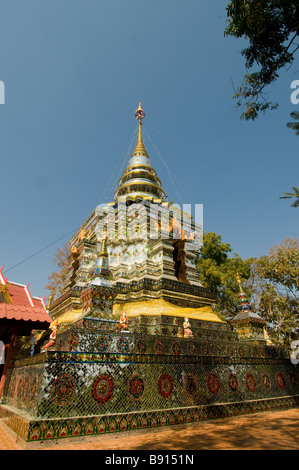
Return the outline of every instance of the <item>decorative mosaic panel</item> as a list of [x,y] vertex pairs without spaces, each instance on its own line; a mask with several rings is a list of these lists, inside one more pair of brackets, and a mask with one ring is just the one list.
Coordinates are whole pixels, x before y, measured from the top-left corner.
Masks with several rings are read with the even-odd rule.
[[206,405],[181,409],[167,409],[159,411],[140,412],[117,414],[102,415],[89,417],[80,417],[56,419],[27,419],[11,411],[0,405],[0,416],[6,423],[10,427],[16,432],[25,440],[30,441],[56,439],[87,436],[126,431],[135,431],[159,427],[200,422],[227,417],[246,415],[256,413],[292,408],[299,405],[299,396],[295,397],[287,397],[245,402]]
[[141,316],[130,320],[129,332],[120,332],[115,321],[88,317],[57,335],[56,350],[16,362],[10,372],[10,378],[6,387],[2,403],[27,412],[29,425],[28,440],[43,439],[147,428],[195,421],[268,409],[278,406],[296,406],[299,394],[299,381],[298,372],[283,349],[265,345],[265,341],[239,341],[230,326],[224,323],[190,321],[193,334],[192,338],[180,337],[181,319],[165,316],[148,318]]
[[[44,374],[44,383],[38,407],[38,417],[46,417],[79,416],[129,412],[170,408],[182,408],[188,406],[197,406],[214,403],[225,403],[298,395],[298,379],[295,375],[290,361],[285,359],[272,359],[248,358],[247,364],[242,360],[230,361],[226,358],[214,358],[202,356],[189,356],[153,355],[145,353],[134,354],[84,353],[49,352],[48,362]],[[145,352],[144,342],[141,346]]]
[[30,415],[36,415],[37,407],[43,383],[43,378],[45,366],[44,357],[39,357],[39,363],[35,364],[36,358],[23,361],[20,361],[19,366],[9,369],[1,402],[26,412],[30,413]]

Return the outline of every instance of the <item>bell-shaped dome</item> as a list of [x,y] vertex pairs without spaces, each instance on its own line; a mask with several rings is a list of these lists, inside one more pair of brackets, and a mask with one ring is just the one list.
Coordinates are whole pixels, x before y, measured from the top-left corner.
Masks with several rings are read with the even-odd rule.
[[114,195],[115,200],[120,197],[124,198],[133,199],[141,198],[142,199],[158,199],[165,200],[166,196],[162,186],[161,182],[152,166],[143,142],[142,131],[142,120],[145,115],[140,103],[138,108],[135,113],[135,117],[139,120],[138,129],[138,137],[137,144],[129,160],[127,167],[119,181],[119,185]]

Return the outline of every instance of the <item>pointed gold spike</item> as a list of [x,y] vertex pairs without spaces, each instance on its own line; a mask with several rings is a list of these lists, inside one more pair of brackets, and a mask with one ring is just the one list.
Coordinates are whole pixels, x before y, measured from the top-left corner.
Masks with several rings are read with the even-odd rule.
[[242,282],[240,278],[239,273],[236,273],[237,282],[239,285],[239,287],[240,293],[244,293],[242,286]]
[[134,153],[140,154],[147,155],[147,153],[143,142],[142,131],[142,120],[143,120],[145,116],[145,112],[144,111],[141,107],[141,101],[138,108],[135,112],[135,118],[139,120],[138,137],[137,144],[134,150],[132,155],[136,154]]

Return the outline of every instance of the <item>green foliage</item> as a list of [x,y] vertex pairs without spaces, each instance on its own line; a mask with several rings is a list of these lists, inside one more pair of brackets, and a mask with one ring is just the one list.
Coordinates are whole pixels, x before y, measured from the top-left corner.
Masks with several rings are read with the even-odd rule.
[[[296,135],[299,135],[299,116],[299,112],[295,111],[295,112],[290,113],[291,118],[294,119],[294,122],[288,122],[286,125],[286,126],[294,131]],[[297,120],[298,122],[296,122]]]
[[198,262],[198,267],[200,275],[200,280],[203,286],[209,289],[217,294],[218,300],[215,306],[217,313],[224,319],[229,320],[238,313],[239,298],[238,297],[239,289],[236,278],[237,271],[243,280],[250,278],[250,261],[241,259],[235,252],[233,256],[229,257],[231,250],[230,245],[221,241],[221,236],[214,233],[206,233],[203,237],[203,245],[200,251]]
[[246,109],[240,117],[247,120],[254,120],[260,112],[264,112],[268,109],[277,109],[278,103],[273,104],[265,98],[265,88],[276,81],[282,68],[290,67],[294,60],[294,56],[299,47],[295,41],[299,34],[299,9],[298,0],[232,0],[227,7],[228,25],[225,30],[225,35],[249,40],[249,46],[241,51],[245,59],[245,66],[248,71],[245,75],[242,83],[235,92],[234,97],[237,101],[237,107]]
[[268,256],[264,256],[254,261],[252,265],[252,277],[254,280],[254,299],[256,308],[261,317],[267,321],[269,334],[274,341],[278,344],[289,346],[291,341],[297,337],[298,340],[299,314],[299,245],[298,240],[286,239],[279,245],[275,246],[270,249]]
[[270,248],[268,255],[257,259],[253,258],[242,260],[238,254],[229,255],[232,251],[229,244],[221,242],[221,236],[214,233],[206,233],[203,237],[203,245],[198,257],[198,265],[201,281],[204,286],[217,294],[218,300],[215,306],[217,312],[223,320],[229,321],[238,313],[239,301],[239,288],[236,278],[238,272],[242,281],[242,286],[253,306],[253,310],[261,316],[267,323],[267,330],[273,342],[279,345],[289,346],[292,340],[298,338],[299,318],[299,247],[298,240],[286,239],[279,245]]
[[295,199],[295,200],[291,205],[291,207],[299,207],[299,189],[295,187],[292,187],[293,193],[283,193],[285,196],[280,197],[280,199],[290,199],[294,197]]

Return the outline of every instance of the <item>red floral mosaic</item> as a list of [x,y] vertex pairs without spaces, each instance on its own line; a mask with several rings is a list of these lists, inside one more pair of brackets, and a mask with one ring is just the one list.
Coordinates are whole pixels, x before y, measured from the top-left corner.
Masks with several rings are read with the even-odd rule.
[[253,375],[250,373],[248,374],[247,374],[245,379],[246,383],[246,385],[249,391],[254,392],[256,389],[256,382]]
[[181,353],[181,346],[178,342],[174,342],[171,347],[171,349],[173,353],[173,354],[177,355]]
[[129,378],[127,387],[128,389],[128,393],[131,398],[135,400],[139,400],[141,399],[143,395],[145,390],[145,386],[143,378],[140,374],[134,374]]
[[114,383],[113,379],[110,375],[106,374],[102,375],[100,375],[96,377],[92,384],[91,389],[91,393],[94,400],[98,403],[105,403],[109,401],[112,397],[114,389]]
[[209,391],[213,394],[217,394],[220,388],[220,383],[219,379],[216,374],[212,373],[208,376],[207,380],[207,384]]
[[139,353],[143,354],[147,352],[148,346],[146,340],[142,338],[140,338],[137,342],[136,347],[137,353]]
[[69,344],[69,350],[72,351],[76,351],[78,349],[79,345],[79,339],[78,335],[74,332],[72,332],[70,337]]
[[276,375],[276,382],[278,386],[280,389],[284,389],[285,387],[285,382],[283,376],[279,371]]
[[230,373],[228,377],[228,385],[231,391],[236,392],[238,388],[238,381],[236,375],[232,373]]
[[174,387],[173,381],[171,376],[167,374],[162,374],[158,381],[158,390],[160,395],[164,398],[168,398],[172,395]]
[[165,350],[165,345],[162,341],[158,340],[157,340],[154,345],[154,350],[156,354],[164,354]]
[[109,347],[109,341],[107,337],[105,336],[100,336],[95,343],[95,347],[98,352],[102,353],[107,351]]
[[121,353],[128,353],[129,351],[129,343],[127,339],[128,338],[119,338],[117,342],[117,351]]
[[69,375],[62,375],[56,379],[53,383],[50,390],[50,395],[53,402],[59,406],[63,406],[70,402],[74,398],[76,390],[76,383],[73,377]]

